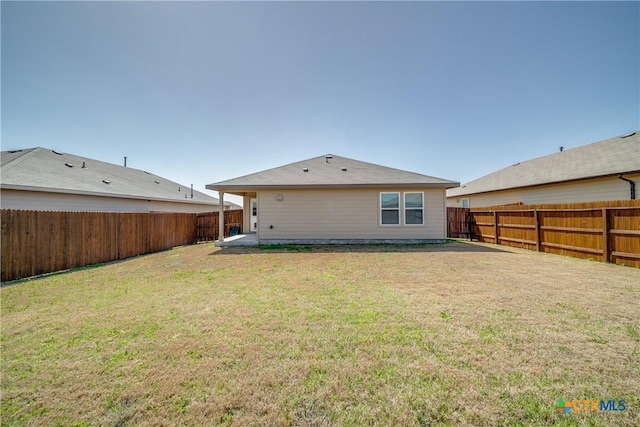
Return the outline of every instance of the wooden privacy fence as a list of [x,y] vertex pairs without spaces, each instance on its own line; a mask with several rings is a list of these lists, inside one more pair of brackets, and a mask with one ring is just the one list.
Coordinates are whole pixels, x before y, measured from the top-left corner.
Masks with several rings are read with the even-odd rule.
[[[198,213],[128,213],[106,212],[64,212],[1,210],[1,278],[3,282],[97,263],[106,262],[158,251],[181,245],[197,243],[198,237]],[[237,218],[237,211],[229,211],[228,218]],[[240,224],[242,214],[240,209]]]
[[506,207],[474,208],[470,211],[471,219],[471,237],[481,241],[582,258],[590,258],[601,261],[640,267],[640,200],[627,200],[629,201],[554,205],[523,205]]
[[[218,239],[219,225],[219,212],[209,212],[205,213],[197,214],[197,241],[209,241]],[[224,232],[225,236],[229,236],[233,227],[238,227],[240,233],[242,232],[243,214],[243,209],[238,209],[236,210],[228,210],[224,212],[225,216],[224,220],[225,226]]]

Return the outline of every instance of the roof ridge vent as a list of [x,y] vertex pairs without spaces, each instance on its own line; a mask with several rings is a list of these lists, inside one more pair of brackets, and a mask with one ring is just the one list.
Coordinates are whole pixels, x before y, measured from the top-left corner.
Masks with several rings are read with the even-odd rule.
[[73,164],[69,163],[65,163],[65,167],[66,166],[70,168],[73,168],[74,166]]
[[62,155],[60,156],[64,155],[63,153],[55,151],[56,150],[52,150],[53,153],[57,155]]
[[624,135],[619,138],[623,139],[621,138],[627,138],[632,136],[636,134],[635,130],[634,132],[630,133],[631,134]]
[[331,154],[329,154],[325,156],[325,162],[328,164],[330,164],[330,160],[334,158],[333,157]]

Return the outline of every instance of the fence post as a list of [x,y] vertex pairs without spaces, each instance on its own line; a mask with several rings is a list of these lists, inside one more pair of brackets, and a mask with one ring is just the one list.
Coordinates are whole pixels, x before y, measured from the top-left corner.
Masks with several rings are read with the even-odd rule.
[[536,250],[540,252],[542,248],[541,239],[539,213],[538,209],[534,209],[534,218],[536,230],[535,229],[536,239]]
[[494,211],[494,242],[497,246],[499,244],[499,240],[498,238],[499,234],[498,219],[498,212],[496,211]]
[[116,212],[114,216],[115,230],[115,252],[116,258],[117,260],[121,259],[120,256],[120,216],[119,212]]
[[147,222],[147,233],[146,231],[147,237],[147,248],[145,253],[147,253],[151,252],[151,249],[153,241],[151,237],[151,231],[153,228],[153,221],[154,217],[152,213],[148,212],[147,214],[146,212]]
[[609,214],[608,216],[609,209],[603,207],[602,212],[602,216],[603,250],[603,262],[610,262],[609,239]]

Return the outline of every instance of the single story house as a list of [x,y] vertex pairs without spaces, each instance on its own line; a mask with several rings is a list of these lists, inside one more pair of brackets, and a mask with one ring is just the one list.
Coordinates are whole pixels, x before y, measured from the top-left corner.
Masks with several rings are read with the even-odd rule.
[[224,200],[225,193],[244,197],[244,221],[243,232],[256,232],[259,244],[304,243],[437,242],[446,240],[446,220],[445,189],[458,186],[457,182],[355,160],[329,154],[240,177],[207,185],[206,188],[218,191],[220,200]]
[[616,137],[571,149],[562,150],[553,154],[515,164],[467,183],[458,188],[447,189],[447,207],[481,207],[514,204],[574,203],[600,201],[633,199],[637,198],[636,183],[640,183],[640,131]]
[[[219,200],[188,187],[142,170],[116,165],[45,148],[38,147],[26,149],[1,152],[0,183],[0,208],[6,209],[61,211],[146,212],[187,212],[194,213],[219,211]],[[238,207],[230,203],[225,203],[225,209]]]

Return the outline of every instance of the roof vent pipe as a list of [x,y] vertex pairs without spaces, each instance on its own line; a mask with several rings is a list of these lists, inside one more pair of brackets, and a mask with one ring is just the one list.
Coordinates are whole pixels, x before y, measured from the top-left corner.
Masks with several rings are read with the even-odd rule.
[[631,200],[635,200],[636,199],[635,186],[635,182],[629,179],[623,177],[623,176],[621,173],[617,175],[618,179],[628,182],[629,182],[630,186],[630,196]]
[[191,198],[193,198],[193,184],[191,184]]
[[86,168],[86,163],[87,162],[83,161],[82,168]]
[[564,148],[563,146],[560,146],[559,149],[560,152],[562,152]]
[[127,167],[127,158],[128,157],[124,156],[124,167]]

